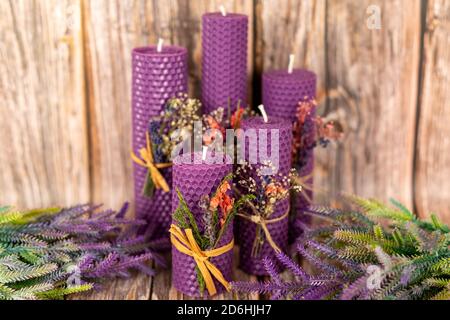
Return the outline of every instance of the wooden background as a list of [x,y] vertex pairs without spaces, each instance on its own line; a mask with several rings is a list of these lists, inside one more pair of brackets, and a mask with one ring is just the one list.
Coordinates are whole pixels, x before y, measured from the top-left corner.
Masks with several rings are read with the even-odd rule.
[[[312,69],[319,75],[319,90],[329,93],[338,91],[338,97],[325,99],[321,105],[322,114],[338,119],[345,125],[346,137],[339,145],[317,152],[316,182],[325,191],[316,198],[321,202],[329,202],[341,191],[385,199],[392,197],[400,200],[424,217],[432,210],[450,223],[450,127],[448,123],[450,119],[450,1],[442,0],[277,0],[230,0],[224,1],[190,0],[130,0],[122,1],[100,0],[1,0],[0,9],[0,134],[0,203],[26,207],[64,205],[93,201],[116,207],[133,196],[129,153],[131,141],[130,86],[130,52],[133,47],[155,43],[159,36],[168,42],[185,46],[189,49],[191,92],[199,96],[201,41],[200,18],[204,12],[215,10],[222,1],[229,11],[243,12],[250,16],[249,73],[254,103],[260,100],[260,76],[264,69],[286,68],[289,52],[295,53],[297,65]],[[381,14],[381,29],[368,29],[369,5],[379,6]]]
[[[218,1],[196,0],[63,0],[0,0],[0,7],[0,203],[24,208],[53,205],[68,205],[91,201],[118,208],[122,202],[133,198],[132,169],[129,153],[131,147],[130,76],[130,52],[133,47],[155,43],[160,36],[170,43],[186,46],[189,52],[191,94],[198,96],[200,79],[201,39],[200,18],[204,12],[216,10],[223,2],[229,11],[246,13],[250,18],[249,65],[249,81],[254,104],[260,100],[260,79],[262,71],[273,68],[286,68],[289,52],[296,55],[297,66],[309,68],[319,75],[319,90],[329,95],[321,104],[321,113],[344,124],[346,136],[342,142],[326,150],[317,150],[316,186],[324,191],[317,196],[317,202],[331,202],[340,191],[387,200],[392,197],[415,209],[418,215],[425,217],[432,210],[450,224],[450,71],[450,0],[232,0]],[[170,274],[166,272],[154,280],[141,275],[133,283],[113,282],[103,298],[113,297],[134,298],[176,298],[178,294],[165,290]],[[381,11],[381,29],[370,30],[367,26],[369,5],[377,5]]]

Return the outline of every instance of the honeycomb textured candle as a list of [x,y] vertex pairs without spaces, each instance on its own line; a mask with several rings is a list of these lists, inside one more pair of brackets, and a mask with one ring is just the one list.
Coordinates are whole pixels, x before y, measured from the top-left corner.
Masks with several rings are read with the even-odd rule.
[[[313,72],[303,69],[296,69],[291,73],[282,70],[270,71],[263,74],[263,103],[268,115],[279,117],[295,122],[297,118],[296,114],[299,102],[305,99],[316,99],[316,76]],[[309,203],[306,197],[298,194],[293,201],[292,213],[297,213],[291,216],[290,231],[289,237],[291,244],[301,233],[301,223],[309,223],[309,218],[303,214],[303,210]],[[313,186],[313,180],[312,176],[314,167],[314,160],[313,149],[307,152],[306,157],[299,162],[293,163],[294,167],[298,169],[301,177],[310,177],[306,181],[309,185]],[[303,133],[307,143],[315,140],[312,119],[315,114],[315,109],[311,115],[305,120],[305,128],[310,128]],[[309,199],[313,198],[313,192],[309,190],[306,193]]]
[[[267,150],[268,154],[273,147],[273,143],[278,144],[279,156],[279,171],[282,175],[287,176],[291,169],[292,123],[288,120],[269,116],[269,120],[266,124],[261,117],[254,117],[242,122],[242,130],[256,129],[257,140],[252,142],[247,138],[245,144],[245,158],[248,163],[250,154],[260,153],[259,146],[262,135],[266,135],[263,131],[259,131],[259,129],[267,129]],[[277,271],[282,271],[283,268],[276,258],[274,249],[265,241],[258,256],[252,256],[252,250],[256,234],[257,224],[239,217],[237,218],[238,230],[238,242],[240,245],[240,254],[239,265],[241,269],[250,274],[257,275],[268,275],[263,262],[263,258],[268,257],[273,261]],[[273,240],[282,251],[286,252],[288,244],[288,218],[266,225]],[[279,202],[275,207],[274,211],[268,220],[273,219],[283,216],[289,208],[290,199],[289,198]],[[252,165],[252,170],[247,170],[245,174],[258,180],[256,172],[260,164]],[[279,139],[272,140],[272,129],[279,131]],[[250,215],[254,214],[250,210],[244,214]]]
[[[187,53],[186,49],[174,46],[164,46],[161,53],[157,51],[155,46],[134,49],[132,53],[132,106],[133,150],[137,155],[139,150],[146,145],[146,133],[148,129],[149,120],[153,117],[160,115],[166,103],[169,99],[187,91]],[[171,192],[167,193],[161,190],[156,190],[152,199],[142,195],[148,169],[134,163],[134,184],[135,194],[136,216],[147,220],[153,229],[153,238],[157,238],[163,235],[168,237],[168,230],[171,220]],[[161,170],[169,185],[171,181],[171,168]]]
[[[208,164],[202,161],[202,153],[196,153],[190,156],[195,157],[199,163],[184,163],[182,155],[174,159],[173,174],[173,190],[178,189],[182,195],[192,213],[201,232],[204,231],[203,211],[199,206],[200,198],[205,195],[211,196],[216,190],[222,180],[232,172],[232,165],[223,163],[219,164]],[[197,297],[201,295],[197,279],[196,264],[193,258],[182,253],[172,246],[172,285],[179,291],[190,296]],[[233,253],[232,250],[224,254],[209,260],[220,270],[227,281],[231,281],[232,277],[232,263]],[[229,243],[233,238],[233,224],[231,223],[224,234],[218,245],[219,248]],[[172,198],[172,207],[174,211],[178,207],[179,201],[177,194],[173,191]],[[222,292],[226,289],[214,278],[214,282],[218,293]],[[227,163],[232,162],[229,158]]]
[[235,110],[239,101],[241,101],[241,105],[245,106],[247,98],[247,54],[248,32],[248,17],[245,15],[228,13],[225,17],[218,13],[208,13],[202,16],[202,77],[201,86],[203,109],[204,113],[208,113],[220,107],[227,108],[230,103],[231,112]]

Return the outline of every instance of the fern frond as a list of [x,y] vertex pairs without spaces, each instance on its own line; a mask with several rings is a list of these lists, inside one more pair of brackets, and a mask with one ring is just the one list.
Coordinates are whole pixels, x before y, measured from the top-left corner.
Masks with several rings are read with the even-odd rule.
[[347,246],[342,249],[338,251],[338,255],[337,255],[339,259],[349,260],[354,262],[363,263],[375,263],[377,262],[377,258],[373,251],[367,248],[368,247],[351,246]]
[[5,271],[3,270],[0,271],[0,283],[6,284],[16,282],[27,280],[33,278],[39,277],[50,273],[54,271],[58,268],[58,265],[52,263],[47,265],[37,266],[31,266],[18,270]]
[[431,298],[431,300],[450,300],[450,291],[447,287],[446,289],[443,289],[438,293]]
[[450,279],[446,278],[429,278],[424,281],[424,282],[428,284],[429,286],[442,287],[446,287],[450,285]]
[[23,215],[22,213],[18,211],[13,211],[9,206],[8,208],[3,210],[4,211],[0,213],[0,225],[3,225],[12,223],[15,221],[19,220]]
[[351,230],[338,230],[334,232],[334,237],[336,240],[344,242],[352,245],[361,246],[369,245],[374,246],[378,245],[385,249],[390,249],[396,245],[391,240],[385,239],[378,239],[373,235],[367,232]]
[[39,218],[43,216],[47,216],[56,214],[60,212],[62,210],[59,208],[47,208],[43,209],[35,209],[21,212],[21,216],[13,221],[14,224],[25,224],[30,223],[37,220]]
[[406,212],[402,210],[398,210],[390,208],[386,206],[382,203],[374,199],[364,199],[352,195],[351,200],[363,209],[367,215],[374,217],[391,219],[395,221],[402,222],[411,221],[415,219],[415,216],[410,213],[411,212]]
[[89,284],[85,284],[63,288],[59,288],[46,291],[37,293],[36,295],[41,299],[50,300],[60,300],[64,298],[65,296],[73,294],[80,293],[92,290],[93,288],[93,284],[87,283]]
[[7,286],[1,283],[0,284],[0,300],[13,300],[13,298],[14,290]]
[[378,224],[373,227],[373,231],[374,235],[377,240],[383,240],[385,239],[384,234],[382,227]]
[[442,223],[437,216],[433,213],[431,215],[431,219],[433,224],[436,229],[440,230],[445,233],[446,233],[450,232],[450,228]]
[[41,283],[31,286],[24,287],[15,291],[12,295],[12,298],[16,300],[34,300],[38,299],[37,294],[40,293],[53,289],[53,285],[50,283]]
[[434,272],[439,272],[443,274],[450,275],[450,258],[443,258],[434,264],[431,268]]

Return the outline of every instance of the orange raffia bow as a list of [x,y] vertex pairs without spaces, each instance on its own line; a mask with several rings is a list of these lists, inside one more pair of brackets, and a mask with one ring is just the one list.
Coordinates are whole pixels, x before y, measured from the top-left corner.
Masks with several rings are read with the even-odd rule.
[[213,279],[213,275],[229,292],[230,288],[230,285],[224,277],[219,269],[210,262],[208,258],[217,257],[233,249],[234,244],[234,240],[222,247],[210,250],[202,251],[195,240],[192,229],[185,229],[184,231],[176,225],[172,224],[169,231],[170,233],[171,242],[177,250],[189,256],[193,257],[205,281],[206,287],[210,296],[216,295],[217,291]]
[[140,158],[132,151],[131,156],[134,162],[144,167],[148,168],[150,176],[154,184],[156,189],[163,189],[164,192],[169,192],[170,189],[166,181],[158,169],[166,168],[171,166],[171,163],[159,163],[155,164],[153,157],[151,141],[148,132],[146,132],[146,147],[139,150]]

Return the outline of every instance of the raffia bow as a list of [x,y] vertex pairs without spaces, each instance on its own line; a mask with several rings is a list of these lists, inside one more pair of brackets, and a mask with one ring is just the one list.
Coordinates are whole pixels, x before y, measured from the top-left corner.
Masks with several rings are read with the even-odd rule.
[[189,256],[193,257],[205,281],[206,287],[210,296],[216,295],[217,291],[213,279],[213,275],[229,292],[230,288],[230,285],[224,277],[219,269],[210,262],[208,258],[217,257],[233,249],[234,244],[234,240],[222,247],[210,250],[202,251],[195,240],[192,229],[185,229],[184,231],[176,225],[172,224],[169,231],[171,235],[171,242],[177,250]]
[[282,252],[282,251],[274,241],[268,229],[267,225],[275,223],[281,221],[289,216],[290,207],[289,206],[285,213],[281,216],[273,219],[266,219],[259,215],[249,215],[238,213],[237,215],[260,226],[261,226],[262,229],[265,235],[266,239],[269,244],[274,250],[274,251],[278,253]]
[[154,163],[151,141],[148,132],[146,132],[146,147],[139,150],[140,159],[132,150],[131,155],[134,162],[143,167],[148,168],[148,173],[150,178],[154,184],[156,189],[161,189],[165,192],[169,192],[170,189],[166,181],[163,176],[159,171],[159,169],[167,168],[173,165],[170,163]]

